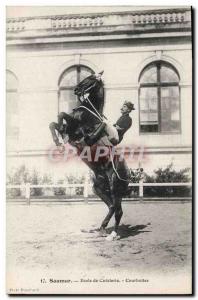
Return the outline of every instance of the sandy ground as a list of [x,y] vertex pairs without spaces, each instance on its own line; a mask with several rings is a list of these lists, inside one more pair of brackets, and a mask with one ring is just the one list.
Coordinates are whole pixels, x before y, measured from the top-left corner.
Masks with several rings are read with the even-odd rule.
[[[186,274],[190,274],[191,266],[191,203],[172,203],[168,202],[158,203],[145,203],[123,203],[123,209],[124,213],[121,223],[119,233],[121,237],[119,241],[107,242],[104,237],[100,237],[95,229],[99,227],[107,211],[104,203],[88,204],[69,204],[65,205],[45,204],[20,205],[12,204],[7,204],[7,269],[18,270],[22,269],[32,271],[37,270],[50,271],[52,270],[69,272],[80,269],[81,274],[86,274],[94,270],[100,270],[101,273],[107,270],[113,270],[118,272],[134,270],[139,273],[149,273],[161,272],[165,273],[182,272]],[[114,219],[109,225],[109,231],[111,231]]]

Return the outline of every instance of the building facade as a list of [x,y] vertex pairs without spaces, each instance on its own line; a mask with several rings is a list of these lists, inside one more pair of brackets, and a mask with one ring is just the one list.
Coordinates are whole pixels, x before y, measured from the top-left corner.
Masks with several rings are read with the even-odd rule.
[[[104,113],[112,123],[116,121],[120,115],[120,107],[125,100],[133,101],[136,110],[132,112],[133,123],[131,129],[125,135],[122,145],[133,145],[138,156],[139,148],[144,149],[144,156],[141,160],[137,157],[128,163],[135,168],[140,165],[148,172],[158,167],[163,167],[172,162],[176,168],[191,167],[192,135],[192,55],[191,32],[191,9],[183,7],[154,9],[147,10],[143,9],[111,13],[72,14],[55,16],[16,18],[7,19],[7,143],[8,169],[24,164],[31,168],[35,168],[42,172],[50,172],[54,174],[59,174],[67,169],[67,165],[60,162],[55,164],[48,160],[48,151],[52,145],[52,140],[49,128],[49,123],[56,120],[58,112],[63,111],[70,112],[77,104],[73,91],[74,86],[82,79],[92,73],[104,70],[103,78],[105,86],[105,108]],[[79,172],[77,164],[74,171]]]

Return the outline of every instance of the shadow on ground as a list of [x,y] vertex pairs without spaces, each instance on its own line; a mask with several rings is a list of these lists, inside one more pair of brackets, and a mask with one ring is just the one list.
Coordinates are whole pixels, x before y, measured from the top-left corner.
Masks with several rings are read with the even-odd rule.
[[[118,235],[121,237],[118,239],[122,239],[127,238],[131,236],[135,236],[142,233],[147,233],[152,231],[150,230],[142,230],[146,228],[151,224],[149,223],[145,225],[137,225],[133,226],[129,224],[124,224],[120,225],[118,231]],[[95,233],[100,232],[100,229],[98,228],[96,229],[86,230],[82,229],[81,232],[86,233]],[[114,229],[113,225],[112,227],[106,228],[105,232],[103,236],[106,236],[111,233]]]
[[[140,225],[132,226],[129,224],[123,224],[119,226],[118,233],[121,239],[127,238],[131,236],[136,236],[136,235],[148,232],[152,232],[149,230],[142,230],[146,228],[151,224],[144,225]],[[110,234],[114,228],[112,227],[107,229],[106,230],[109,235]]]

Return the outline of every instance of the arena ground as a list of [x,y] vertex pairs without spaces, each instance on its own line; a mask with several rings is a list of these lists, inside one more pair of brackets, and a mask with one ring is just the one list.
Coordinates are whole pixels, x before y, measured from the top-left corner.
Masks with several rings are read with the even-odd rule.
[[[100,237],[96,230],[100,225],[107,211],[106,206],[102,203],[95,203],[87,204],[83,203],[65,204],[34,204],[30,205],[20,204],[7,204],[7,270],[26,270],[31,271],[40,270],[48,272],[55,270],[57,272],[65,270],[65,274],[77,270],[84,276],[95,270],[104,275],[104,272],[117,272],[134,271],[140,274],[153,274],[161,272],[166,273],[177,273],[190,274],[191,270],[191,202],[180,203],[158,202],[131,203],[123,203],[123,209],[124,213],[122,218],[119,232],[120,236],[119,240],[111,242],[106,241],[104,237]],[[109,232],[112,230],[113,218],[108,228]]]

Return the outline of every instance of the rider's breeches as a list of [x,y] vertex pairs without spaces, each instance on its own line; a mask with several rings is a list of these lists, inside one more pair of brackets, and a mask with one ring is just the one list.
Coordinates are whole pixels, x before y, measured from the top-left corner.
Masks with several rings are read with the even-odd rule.
[[119,143],[119,137],[117,129],[112,125],[110,123],[106,123],[105,131],[107,135],[109,141],[114,145],[117,145],[115,144]]

